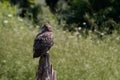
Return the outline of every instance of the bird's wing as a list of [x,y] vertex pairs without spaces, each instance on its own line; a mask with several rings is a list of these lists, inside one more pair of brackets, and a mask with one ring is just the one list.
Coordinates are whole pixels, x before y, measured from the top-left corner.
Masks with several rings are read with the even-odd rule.
[[43,34],[38,34],[35,39],[34,42],[33,48],[34,54],[35,55],[39,57],[42,53],[48,51],[50,48],[54,43],[53,42],[53,35],[50,33],[41,33]]

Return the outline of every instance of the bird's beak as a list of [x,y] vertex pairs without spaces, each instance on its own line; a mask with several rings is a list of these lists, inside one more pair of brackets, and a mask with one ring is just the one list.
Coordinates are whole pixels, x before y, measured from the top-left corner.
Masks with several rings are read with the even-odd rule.
[[41,29],[42,32],[46,30],[45,29],[43,26]]

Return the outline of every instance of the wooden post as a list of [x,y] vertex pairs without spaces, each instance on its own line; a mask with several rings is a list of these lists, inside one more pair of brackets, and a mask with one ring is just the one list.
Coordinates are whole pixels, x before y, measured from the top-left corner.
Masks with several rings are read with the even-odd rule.
[[38,69],[36,75],[36,80],[56,80],[56,71],[54,70],[53,69],[51,64],[50,63],[49,59],[50,57],[48,53],[46,53],[46,55],[41,56],[40,60],[39,61]]

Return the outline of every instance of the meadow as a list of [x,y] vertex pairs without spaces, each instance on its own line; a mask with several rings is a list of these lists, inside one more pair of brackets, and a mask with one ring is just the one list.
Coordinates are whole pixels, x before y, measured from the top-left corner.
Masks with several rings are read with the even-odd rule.
[[[55,43],[53,47],[51,48],[50,53],[50,59],[54,69],[57,71],[57,80],[120,80],[120,50],[120,36],[115,33],[111,35],[103,35],[103,39],[102,40],[100,39],[95,35],[90,32],[89,31],[89,36],[86,38],[82,37],[81,35],[76,32],[72,34],[71,33],[67,31],[63,31],[62,29],[57,27],[59,25],[53,24],[51,24],[55,27],[53,27],[54,31],[54,39]],[[39,27],[34,28],[34,26],[28,21],[17,16],[16,16],[14,12],[16,8],[14,7],[9,7],[9,5],[5,5],[0,3],[1,10],[0,11],[0,80],[35,80],[35,76],[38,64],[39,59],[33,59],[32,54],[33,56],[33,43],[35,36],[39,31]]]

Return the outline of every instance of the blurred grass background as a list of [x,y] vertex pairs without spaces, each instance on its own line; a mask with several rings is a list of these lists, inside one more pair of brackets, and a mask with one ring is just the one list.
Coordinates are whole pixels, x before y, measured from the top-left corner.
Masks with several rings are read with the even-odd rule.
[[[34,59],[32,58],[33,52],[32,50],[33,42],[35,36],[39,31],[40,26],[46,21],[50,21],[54,29],[55,43],[53,47],[50,51],[51,59],[50,57],[51,63],[52,63],[54,68],[57,72],[57,80],[119,80],[120,78],[120,50],[120,37],[116,30],[114,33],[110,35],[106,35],[102,34],[101,38],[97,38],[99,36],[90,31],[87,32],[89,36],[85,37],[83,35],[76,31],[72,33],[67,30],[63,30],[62,27],[65,24],[58,25],[56,21],[56,17],[51,13],[48,7],[42,7],[44,8],[42,17],[42,21],[39,24],[41,25],[36,25],[34,24],[26,18],[22,18],[16,15],[18,11],[18,6],[12,6],[6,1],[2,3],[0,1],[0,54],[0,80],[35,80],[35,76],[38,64],[38,59]],[[47,15],[45,14],[47,11]]]

